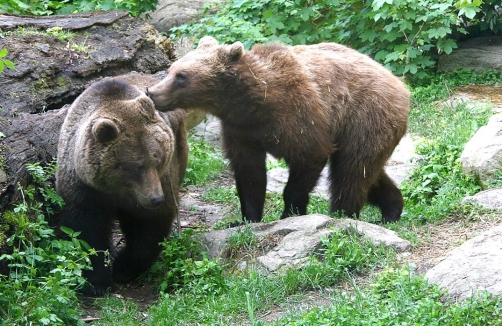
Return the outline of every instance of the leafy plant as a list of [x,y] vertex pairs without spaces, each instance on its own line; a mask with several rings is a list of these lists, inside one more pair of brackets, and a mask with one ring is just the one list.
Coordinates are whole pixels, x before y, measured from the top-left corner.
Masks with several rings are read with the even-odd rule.
[[[54,212],[53,208],[62,206],[63,200],[55,194],[48,181],[55,168],[52,164],[46,170],[38,164],[33,164],[28,167],[34,180],[34,185],[20,190],[23,194],[23,201],[15,207],[13,211],[7,211],[3,213],[2,220],[13,226],[13,233],[4,244],[5,253],[0,256],[0,263],[7,268],[8,273],[0,276],[0,320],[2,325],[26,324],[57,325],[75,324],[79,322],[80,313],[77,303],[76,291],[83,286],[86,282],[82,275],[82,270],[91,268],[90,261],[84,249],[88,249],[88,245],[77,238],[78,234],[66,228],[60,230],[68,235],[68,240],[60,239],[55,236],[53,229],[49,227],[44,214],[50,215]],[[44,203],[36,201],[37,196],[42,196]]]
[[222,152],[216,150],[213,145],[197,137],[193,136],[188,138],[189,149],[188,166],[185,173],[184,182],[187,185],[202,185],[218,175],[225,167],[221,153]]
[[13,62],[4,58],[6,57],[8,53],[7,49],[1,49],[0,52],[0,73],[2,73],[6,67],[10,69],[15,69]]
[[135,17],[147,12],[155,9],[158,2],[158,0],[135,1],[131,0],[65,0],[61,1],[45,0],[38,1],[22,0],[4,0],[0,5],[0,12],[6,12],[15,14],[41,16],[57,14],[68,14],[78,12],[86,12],[104,10],[121,10],[128,11],[131,15]]
[[161,245],[163,249],[161,255],[161,260],[157,262],[152,266],[151,271],[154,276],[158,276],[161,280],[159,288],[161,292],[172,291],[179,291],[183,293],[189,293],[200,295],[211,293],[221,293],[226,287],[225,279],[222,274],[223,268],[216,260],[212,260],[208,258],[206,253],[201,250],[202,246],[201,242],[197,240],[193,230],[189,229],[180,234],[176,234],[170,239],[164,241]]
[[497,33],[502,25],[502,19],[497,10],[498,0],[481,1],[477,0],[447,0],[439,3],[433,0],[376,0],[372,1],[350,0],[323,0],[319,1],[305,0],[234,0],[219,4],[216,15],[212,12],[195,23],[171,28],[172,37],[188,35],[197,39],[205,35],[211,35],[217,38],[220,42],[229,43],[241,40],[247,48],[258,42],[279,41],[289,44],[311,44],[329,41],[345,44],[371,55],[398,75],[413,75],[419,78],[423,78],[432,72],[436,62],[437,55],[443,53],[452,53],[461,35],[470,32],[475,33],[474,26]]

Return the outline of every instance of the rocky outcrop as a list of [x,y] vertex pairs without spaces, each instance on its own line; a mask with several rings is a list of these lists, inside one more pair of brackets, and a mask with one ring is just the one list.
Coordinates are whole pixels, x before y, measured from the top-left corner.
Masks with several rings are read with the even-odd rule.
[[473,175],[481,181],[481,185],[484,182],[488,182],[494,177],[496,172],[501,169],[502,165],[502,114],[497,114],[490,117],[488,124],[480,128],[472,138],[468,142],[465,146],[460,159],[461,161],[463,170],[467,174]]
[[[335,219],[321,214],[303,215],[272,222],[251,224],[243,227],[249,227],[256,238],[257,246],[263,249],[260,255],[254,260],[249,260],[248,264],[254,265],[267,272],[275,272],[287,267],[299,268],[305,264],[311,255],[319,250],[322,246],[322,239],[327,237],[339,230],[354,230],[359,234],[371,240],[374,245],[381,245],[392,246],[401,252],[410,249],[411,243],[398,237],[397,233],[377,225],[365,222],[349,219]],[[228,258],[229,254],[228,238],[239,231],[239,227],[209,232],[202,234],[202,239],[210,256],[214,258]]]
[[455,299],[462,300],[475,294],[479,291],[487,291],[495,295],[502,296],[502,224],[492,229],[483,233],[476,237],[466,242],[459,247],[452,250],[442,261],[427,272],[425,276],[431,283],[436,283],[443,289],[447,291],[446,295]]
[[456,45],[459,47],[449,54],[444,54],[439,57],[438,70],[440,72],[454,71],[461,68],[476,71],[477,73],[481,73],[487,70],[495,70],[502,71],[502,36],[488,36],[486,37],[479,37],[470,39],[464,42],[460,42]]
[[191,22],[196,19],[201,17],[205,6],[211,3],[218,3],[223,0],[194,0],[188,1],[160,0],[155,10],[147,16],[145,17],[146,21],[153,25],[159,32],[168,32],[173,27],[182,25]]
[[463,199],[463,203],[469,203],[477,205],[487,209],[498,210],[502,210],[502,189],[497,188],[495,189],[491,189],[479,192],[472,196],[468,196]]

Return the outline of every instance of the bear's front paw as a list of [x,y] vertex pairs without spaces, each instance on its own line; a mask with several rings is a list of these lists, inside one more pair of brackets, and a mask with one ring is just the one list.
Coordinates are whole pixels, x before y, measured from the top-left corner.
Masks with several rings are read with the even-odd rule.
[[119,283],[129,283],[131,282],[139,276],[139,273],[131,272],[133,271],[124,270],[118,271],[114,270],[113,277],[114,282]]
[[96,285],[88,284],[78,292],[86,296],[93,297],[99,297],[103,296],[107,293],[113,292],[116,288],[112,285],[114,284],[106,285]]

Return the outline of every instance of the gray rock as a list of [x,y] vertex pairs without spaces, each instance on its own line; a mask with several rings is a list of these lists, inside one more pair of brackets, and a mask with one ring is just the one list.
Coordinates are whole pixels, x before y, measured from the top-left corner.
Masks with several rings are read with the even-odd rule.
[[[269,243],[271,239],[275,239],[272,248],[267,249],[250,264],[255,265],[268,272],[276,272],[285,267],[297,268],[303,266],[310,256],[322,246],[322,238],[327,237],[338,230],[346,230],[351,229],[368,238],[376,245],[382,244],[393,247],[400,251],[408,250],[411,246],[409,241],[401,239],[395,232],[374,224],[350,219],[335,219],[320,214],[304,215],[267,223],[257,223],[248,225],[257,238],[258,243]],[[211,258],[221,258],[225,259],[228,255],[228,247],[227,242],[229,237],[240,229],[231,227],[230,229],[214,231],[203,234],[202,239]],[[262,244],[262,248],[270,247]]]
[[425,276],[430,282],[439,284],[440,287],[448,291],[447,296],[458,300],[462,300],[470,297],[478,291],[485,290],[500,297],[502,293],[502,224],[484,232],[478,236],[466,242],[459,247],[452,250],[442,261],[427,272]]
[[221,127],[220,120],[212,115],[207,114],[204,121],[196,126],[194,129],[194,136],[200,137],[206,141],[211,143],[217,147],[221,148],[221,137],[220,133]]
[[498,36],[489,36],[485,37],[472,38],[466,41],[458,43],[458,48],[451,53],[439,56],[438,71],[443,72],[450,71],[454,71],[460,68],[473,70],[479,73],[481,73],[487,70],[495,70],[502,71],[502,37]]
[[480,128],[472,138],[468,142],[465,146],[460,159],[462,164],[462,168],[465,173],[475,176],[484,182],[490,181],[493,177],[496,171],[501,169],[502,155],[502,114],[496,114],[491,117],[487,125]]
[[464,203],[470,202],[471,203],[480,205],[485,208],[490,209],[498,210],[502,210],[502,189],[498,188],[499,189],[493,189],[482,191],[472,196],[465,197],[463,200]]
[[169,32],[170,29],[175,26],[179,26],[190,22],[198,18],[200,18],[206,3],[217,3],[222,1],[220,0],[215,0],[211,1],[205,0],[192,0],[188,1],[172,0],[159,0],[156,10],[149,14],[150,17],[145,16],[146,21],[155,26],[156,29],[161,32]]

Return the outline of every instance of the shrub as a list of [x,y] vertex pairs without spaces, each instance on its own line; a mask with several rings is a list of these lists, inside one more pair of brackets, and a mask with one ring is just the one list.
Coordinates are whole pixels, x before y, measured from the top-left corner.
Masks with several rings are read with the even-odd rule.
[[451,53],[462,34],[470,33],[474,34],[489,31],[496,33],[502,28],[502,19],[497,10],[500,1],[494,0],[483,1],[477,0],[447,0],[439,2],[435,0],[376,0],[372,1],[350,0],[322,0],[318,1],[306,0],[234,0],[220,4],[216,14],[208,14],[196,23],[172,28],[172,36],[189,35],[198,38],[209,34],[226,43],[240,40],[248,48],[256,42],[279,41],[289,44],[312,44],[321,42],[332,41],[348,45],[372,56],[398,75],[413,75],[419,78],[427,76],[435,67],[437,55],[441,53]]
[[188,137],[189,152],[188,163],[184,178],[184,183],[187,185],[202,185],[218,175],[225,167],[221,153],[215,149],[213,145],[196,136]]
[[161,292],[175,291],[197,295],[205,295],[219,293],[226,288],[225,278],[222,276],[223,268],[216,260],[212,260],[208,258],[206,253],[201,250],[202,246],[201,242],[197,240],[193,230],[189,229],[180,234],[174,234],[172,238],[168,239],[161,243],[162,248],[161,259],[152,266],[151,275],[160,279],[160,284],[159,288]]
[[[7,275],[0,275],[0,320],[2,325],[17,325],[26,324],[57,325],[75,324],[79,322],[80,312],[77,303],[76,291],[83,286],[86,282],[82,275],[82,270],[91,268],[90,261],[84,249],[88,249],[88,244],[76,238],[80,233],[74,233],[65,227],[61,230],[68,235],[68,240],[58,239],[46,221],[46,217],[50,216],[63,202],[61,198],[55,194],[48,181],[55,165],[51,163],[46,170],[38,164],[33,164],[28,166],[35,183],[26,189],[20,189],[23,195],[23,202],[15,207],[13,211],[7,211],[2,214],[3,222],[13,226],[14,232],[7,240],[4,246],[7,252],[0,256],[0,263],[7,267],[8,271]],[[42,202],[36,201],[39,197],[45,200]]]
[[30,15],[41,16],[57,14],[68,14],[78,12],[86,12],[104,10],[122,10],[127,11],[133,16],[138,16],[144,13],[155,9],[159,0],[146,0],[142,1],[126,0],[65,0],[61,1],[45,0],[34,1],[26,0],[4,0],[0,5],[0,12],[5,12],[22,15]]

